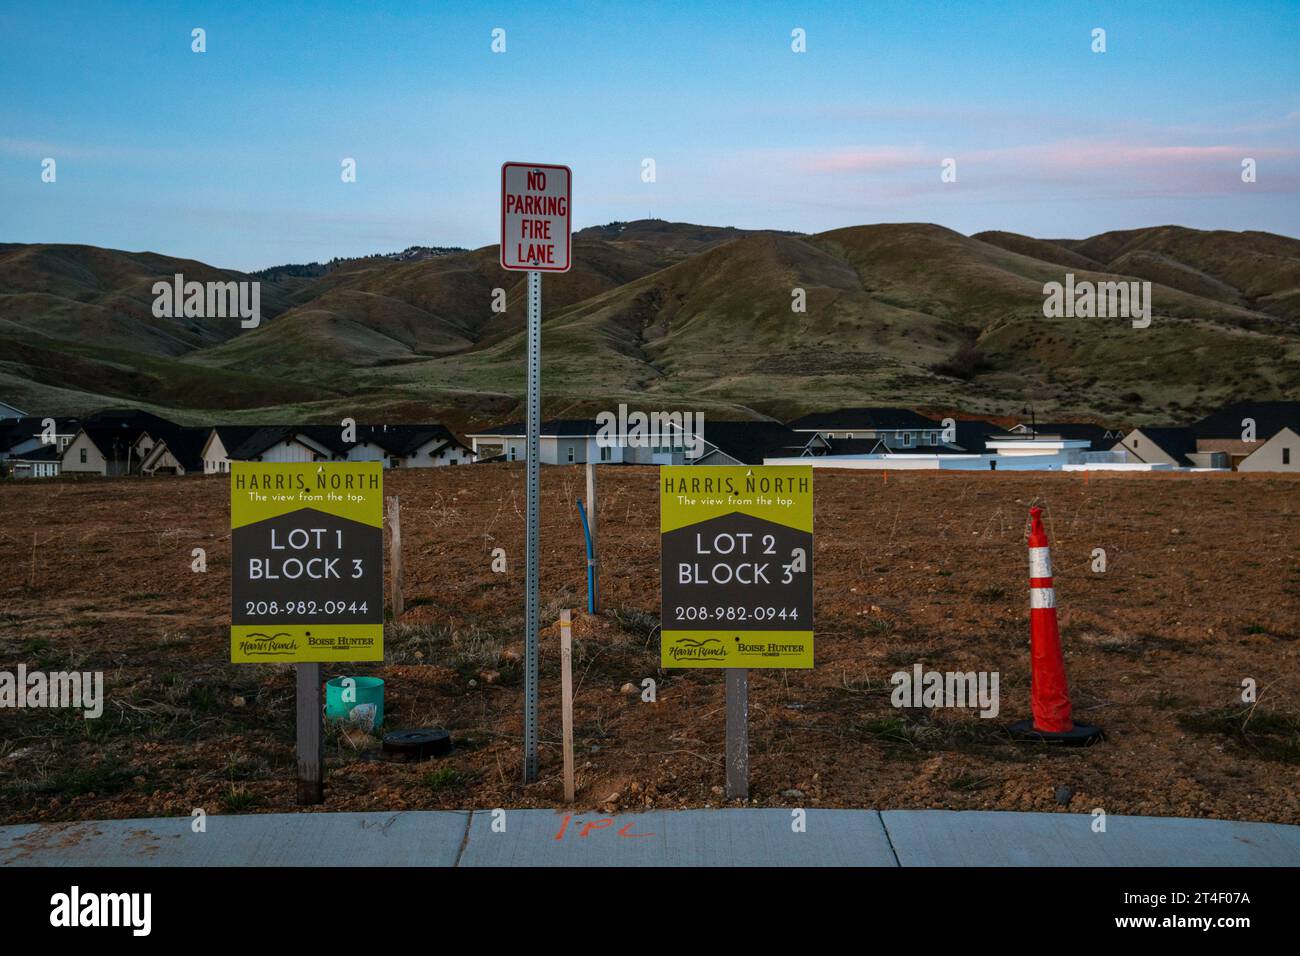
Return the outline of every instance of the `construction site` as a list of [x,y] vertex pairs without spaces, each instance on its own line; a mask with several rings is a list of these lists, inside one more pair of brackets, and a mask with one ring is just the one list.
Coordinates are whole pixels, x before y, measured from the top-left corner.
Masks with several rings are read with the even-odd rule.
[[[383,728],[438,727],[451,734],[450,753],[417,763],[391,760],[380,746],[381,731],[330,720],[326,728],[324,811],[563,808],[559,617],[571,611],[576,808],[610,813],[727,806],[1042,811],[1300,823],[1300,479],[1289,475],[873,472],[818,470],[815,503],[815,667],[749,672],[749,793],[743,802],[724,793],[724,679],[719,670],[661,669],[658,468],[603,468],[596,508],[598,610],[589,614],[580,467],[548,467],[541,481],[538,781],[520,780],[524,710],[524,470],[522,462],[385,473],[383,493],[400,500],[401,608],[387,608],[382,663],[326,666],[324,677],[380,677],[384,682]],[[121,479],[1,485],[0,658],[43,671],[103,672],[103,715],[55,707],[7,714],[0,749],[0,824],[295,810],[295,666],[285,663],[229,664],[231,537],[226,476],[161,480]],[[1030,594],[1026,548],[1030,508],[1041,508],[1074,722],[1103,728],[1105,737],[1083,748],[1018,739],[1008,727],[1031,717]],[[894,675],[933,672],[996,675],[997,708],[898,705]]]

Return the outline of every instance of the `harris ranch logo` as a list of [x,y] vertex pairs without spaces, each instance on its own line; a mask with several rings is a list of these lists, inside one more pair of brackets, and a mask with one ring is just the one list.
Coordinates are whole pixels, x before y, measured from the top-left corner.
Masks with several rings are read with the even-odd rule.
[[260,281],[209,281],[205,283],[185,280],[183,274],[174,274],[173,281],[159,280],[151,287],[154,298],[152,313],[157,318],[215,318],[240,317],[240,328],[249,329],[258,327],[260,323]]
[[1049,282],[1043,285],[1043,315],[1048,318],[1068,317],[1132,318],[1132,328],[1148,328],[1151,323],[1151,281],[1133,282],[1108,281],[1096,283],[1086,280],[1076,283],[1074,273],[1066,273],[1065,283]]
[[670,648],[670,654],[673,660],[699,660],[722,659],[727,655],[721,639],[716,638],[708,638],[703,640],[683,639]]
[[285,632],[269,635],[260,632],[249,634],[240,641],[240,649],[242,653],[252,656],[272,657],[277,656],[293,656],[298,648],[297,639]]

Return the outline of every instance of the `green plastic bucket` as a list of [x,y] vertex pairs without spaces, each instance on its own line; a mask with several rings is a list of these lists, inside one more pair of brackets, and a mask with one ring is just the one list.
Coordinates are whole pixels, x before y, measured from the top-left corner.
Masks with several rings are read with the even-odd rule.
[[[326,718],[333,720],[349,720],[355,707],[372,704],[375,712],[373,726],[373,731],[378,731],[382,728],[384,709],[384,680],[376,677],[356,677],[352,678],[336,677],[326,682]],[[354,700],[350,699],[345,702],[345,680],[353,682]]]

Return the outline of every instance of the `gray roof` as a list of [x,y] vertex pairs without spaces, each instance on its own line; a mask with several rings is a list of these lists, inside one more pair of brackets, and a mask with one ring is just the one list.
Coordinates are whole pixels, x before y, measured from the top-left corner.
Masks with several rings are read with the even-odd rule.
[[889,430],[930,429],[938,427],[937,422],[909,409],[890,407],[858,407],[806,414],[788,423],[790,428],[798,430]]

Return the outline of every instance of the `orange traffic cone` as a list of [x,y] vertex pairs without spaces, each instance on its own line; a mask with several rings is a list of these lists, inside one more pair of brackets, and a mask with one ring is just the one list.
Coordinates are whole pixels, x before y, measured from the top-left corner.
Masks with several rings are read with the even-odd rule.
[[1032,671],[1031,690],[1032,720],[1015,723],[1009,729],[1018,738],[1044,742],[1085,745],[1097,742],[1104,735],[1100,728],[1076,723],[1072,719],[1068,686],[1061,649],[1048,539],[1041,520],[1041,508],[1033,507],[1030,512],[1031,526],[1029,535],[1031,652]]

